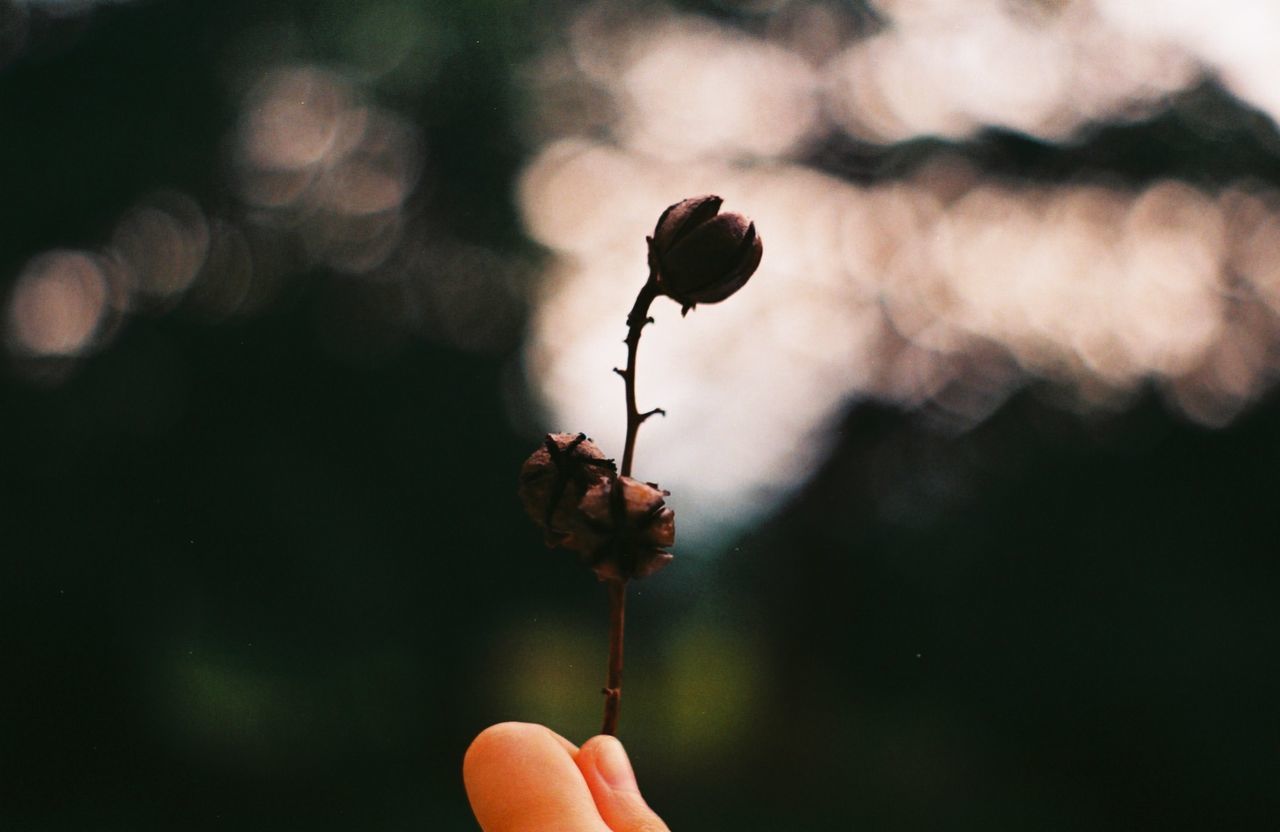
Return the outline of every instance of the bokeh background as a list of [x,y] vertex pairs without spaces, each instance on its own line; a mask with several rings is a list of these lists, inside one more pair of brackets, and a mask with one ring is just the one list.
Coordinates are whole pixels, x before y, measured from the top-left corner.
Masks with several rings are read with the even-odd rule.
[[617,454],[623,430],[623,315],[645,275],[643,237],[666,204],[707,191],[755,218],[767,246],[762,270],[737,297],[681,318],[663,301],[642,346],[640,404],[668,409],[641,432],[636,472],[671,489],[680,533],[676,564],[632,592],[622,730],[649,798],[676,830],[998,830],[1273,829],[1280,820],[1280,563],[1280,404],[1273,389],[1280,366],[1280,7],[1268,0],[724,0],[678,4],[493,0],[0,0],[0,668],[0,826],[7,830],[473,830],[458,771],[468,740],[496,720],[541,721],[579,742],[597,729],[605,651],[605,593],[568,554],[545,551],[513,495],[517,466],[546,430],[584,430]]

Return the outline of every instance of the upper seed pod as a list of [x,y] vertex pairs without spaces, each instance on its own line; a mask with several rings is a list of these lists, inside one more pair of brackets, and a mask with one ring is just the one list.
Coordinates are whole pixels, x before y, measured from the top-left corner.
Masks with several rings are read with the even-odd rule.
[[644,483],[625,475],[612,480],[600,480],[589,488],[578,507],[587,524],[598,536],[597,548],[589,554],[590,564],[602,580],[623,580],[646,577],[666,566],[674,557],[664,550],[675,542],[675,515],[663,499],[669,493],[650,483]]
[[763,246],[752,222],[738,213],[719,213],[723,200],[717,196],[708,195],[686,199],[667,208],[660,217],[649,241],[650,263],[662,292],[682,305],[682,315],[699,303],[714,303],[726,299],[744,285],[756,270],[762,257]]
[[591,537],[591,532],[583,527],[577,506],[588,489],[598,481],[615,477],[615,466],[585,434],[547,434],[542,446],[525,461],[520,471],[519,496],[529,516],[545,530],[545,542],[550,547],[560,546],[572,549],[581,549],[594,546],[594,538],[590,543],[577,539],[584,535]]

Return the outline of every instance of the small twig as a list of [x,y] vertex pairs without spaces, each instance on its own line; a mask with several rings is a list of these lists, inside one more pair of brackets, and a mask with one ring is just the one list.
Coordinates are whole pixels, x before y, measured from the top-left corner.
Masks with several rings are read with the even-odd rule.
[[610,625],[608,671],[606,687],[602,690],[605,696],[604,716],[601,734],[616,735],[620,709],[623,662],[623,641],[625,616],[626,580],[608,580],[606,584],[610,601]]
[[627,424],[626,437],[620,475],[630,476],[634,457],[636,439],[640,425],[654,413],[666,413],[659,408],[641,415],[637,408],[635,387],[638,346],[643,328],[654,320],[647,315],[650,305],[659,293],[656,275],[652,273],[640,291],[627,318],[628,332],[625,342],[628,348],[628,359],[626,370],[614,370],[624,379],[627,411]]

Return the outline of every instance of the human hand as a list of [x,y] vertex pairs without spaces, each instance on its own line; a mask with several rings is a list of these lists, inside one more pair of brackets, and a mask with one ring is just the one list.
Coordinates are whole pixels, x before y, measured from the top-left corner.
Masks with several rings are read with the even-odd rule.
[[489,727],[473,741],[464,758],[463,777],[472,808],[484,832],[669,832],[667,825],[644,803],[625,751],[617,738],[603,735],[591,738],[580,749],[542,725],[508,722]]

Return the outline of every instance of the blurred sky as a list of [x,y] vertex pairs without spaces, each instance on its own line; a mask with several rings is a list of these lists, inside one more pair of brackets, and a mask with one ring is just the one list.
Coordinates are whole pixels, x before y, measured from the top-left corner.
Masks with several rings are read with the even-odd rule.
[[603,593],[569,555],[544,551],[513,498],[515,471],[544,431],[584,431],[615,456],[623,443],[624,315],[646,275],[644,238],[666,205],[709,192],[755,221],[766,246],[760,273],[734,298],[689,314],[660,299],[640,350],[639,405],[668,411],[641,430],[636,473],[671,490],[679,531],[676,565],[635,593],[623,736],[673,829],[1051,829],[1266,828],[1275,824],[1276,644],[1277,351],[1280,344],[1280,6],[1266,0],[896,0],[688,2],[0,0],[0,349],[3,353],[0,643],[11,680],[0,694],[0,826],[17,829],[471,828],[456,771],[468,738],[499,718],[542,721],[581,741],[594,730],[604,652]]

